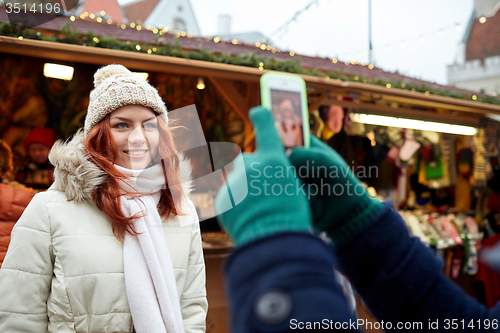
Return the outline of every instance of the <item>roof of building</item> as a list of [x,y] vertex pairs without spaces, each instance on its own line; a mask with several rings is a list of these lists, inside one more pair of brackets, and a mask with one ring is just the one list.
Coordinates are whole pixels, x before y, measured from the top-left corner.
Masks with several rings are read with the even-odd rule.
[[[486,19],[486,22],[482,23],[481,24],[474,13],[473,22],[467,39],[466,52],[466,60],[470,60],[479,59],[483,60],[488,57],[500,55],[500,11],[497,11],[494,15]],[[469,28],[465,31],[468,32]]]
[[84,12],[92,13],[97,15],[100,11],[104,11],[114,22],[119,23],[125,22],[125,20],[122,9],[116,0],[108,0],[104,1],[100,0],[86,0],[80,8],[81,11]]
[[257,42],[261,42],[265,37],[261,32],[257,31],[251,31],[253,32],[233,33],[226,34],[222,34],[218,35],[223,39],[221,40],[231,41],[235,39],[244,43],[250,44],[254,44]]
[[157,5],[159,2],[159,0],[141,0],[132,3],[123,7],[126,15],[130,22],[134,22],[139,23],[145,22],[145,21]]

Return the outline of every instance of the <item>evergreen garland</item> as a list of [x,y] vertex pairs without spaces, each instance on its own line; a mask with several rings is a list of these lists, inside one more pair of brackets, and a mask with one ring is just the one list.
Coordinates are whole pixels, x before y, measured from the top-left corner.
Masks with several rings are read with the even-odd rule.
[[482,94],[474,95],[441,89],[435,85],[429,83],[417,85],[405,82],[385,79],[371,79],[354,74],[349,75],[339,71],[326,72],[315,69],[307,69],[301,66],[299,58],[287,61],[276,60],[275,56],[265,57],[257,55],[253,52],[240,53],[235,55],[227,53],[217,53],[203,49],[202,42],[198,50],[188,52],[183,50],[178,38],[174,35],[174,44],[168,42],[164,44],[159,43],[159,34],[154,45],[143,44],[136,42],[118,40],[114,37],[106,36],[98,36],[90,30],[85,33],[79,33],[71,28],[69,22],[62,27],[59,34],[54,36],[47,36],[34,29],[28,28],[22,23],[12,24],[6,22],[0,24],[0,35],[4,36],[39,40],[112,49],[126,51],[152,54],[218,63],[229,64],[257,68],[262,68],[284,72],[316,76],[333,79],[339,79],[345,81],[360,82],[430,94],[451,97],[459,99],[470,100],[491,104],[500,105],[500,99],[495,97]]

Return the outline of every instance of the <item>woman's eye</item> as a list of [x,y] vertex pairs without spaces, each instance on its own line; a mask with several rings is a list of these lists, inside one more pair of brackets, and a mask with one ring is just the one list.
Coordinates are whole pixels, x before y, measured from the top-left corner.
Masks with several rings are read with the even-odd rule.
[[144,126],[145,129],[153,129],[157,127],[156,123],[145,123]]
[[127,124],[123,123],[120,123],[116,124],[113,126],[114,128],[123,129],[127,127]]

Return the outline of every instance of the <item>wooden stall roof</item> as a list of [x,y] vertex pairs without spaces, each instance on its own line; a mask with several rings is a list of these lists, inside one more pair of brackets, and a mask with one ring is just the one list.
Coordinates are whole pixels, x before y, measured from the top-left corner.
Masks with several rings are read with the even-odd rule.
[[[0,36],[0,52],[19,55],[43,58],[57,61],[86,63],[98,65],[103,65],[111,63],[120,63],[134,70],[172,73],[186,75],[211,77],[226,80],[238,80],[253,83],[258,83],[261,75],[267,71],[248,67],[215,63],[164,56],[58,43],[34,40],[21,40],[16,38]],[[472,101],[434,95],[427,95],[423,93],[356,82],[349,82],[306,75],[302,75],[308,88],[318,93],[317,99],[328,102],[331,95],[341,95],[354,97],[355,102],[342,102],[348,107],[363,109],[376,114],[390,114],[402,116],[405,110],[409,112],[412,107],[429,108],[452,112],[454,115],[447,115],[449,121],[454,123],[454,116],[457,120],[462,116],[469,114],[471,122],[485,114],[500,114],[500,106]]]
[[[185,35],[187,36],[176,38],[184,50],[197,50],[202,46],[205,50],[220,53],[238,54],[243,53],[253,53],[266,58],[272,56],[282,61],[298,60],[302,67],[324,71],[331,71],[342,72],[348,75],[356,75],[369,79],[381,79],[404,82],[408,84],[421,85],[428,85],[433,88],[474,95],[474,92],[454,87],[442,85],[391,72],[385,71],[380,68],[359,64],[345,63],[339,60],[335,64],[329,58],[306,56],[297,54],[292,57],[289,52],[283,52],[277,49],[273,50],[262,49],[254,45],[244,44],[240,42],[234,44],[230,41],[222,41],[215,43],[212,37],[200,37]],[[168,42],[174,43],[175,34],[167,33],[161,36],[150,31],[143,27],[140,31],[129,26],[123,29],[118,25],[104,22],[99,23],[89,18],[81,19],[77,16],[73,22],[69,17],[43,13],[21,13],[18,18],[15,14],[7,14],[4,6],[0,6],[0,22],[9,22],[9,18],[28,22],[28,26],[32,26],[45,31],[58,32],[64,24],[69,24],[73,30],[84,33],[91,29],[97,36],[110,36],[118,39],[150,44],[154,45],[158,36],[162,44]]]

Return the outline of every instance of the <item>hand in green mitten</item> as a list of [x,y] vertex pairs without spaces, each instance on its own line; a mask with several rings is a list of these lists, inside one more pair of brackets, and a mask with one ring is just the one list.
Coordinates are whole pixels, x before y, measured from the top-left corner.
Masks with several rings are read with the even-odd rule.
[[344,160],[331,148],[315,137],[311,136],[311,144],[309,149],[297,148],[293,150],[289,160],[296,167],[298,174],[303,181],[307,183],[308,195],[313,215],[313,227],[326,232],[335,243],[339,243],[353,232],[370,221],[381,208],[383,204],[378,200],[369,196],[365,188],[352,172]]
[[[215,201],[215,207],[219,222],[236,244],[241,245],[261,237],[284,231],[309,231],[311,222],[311,214],[309,204],[304,192],[298,190],[302,183],[293,170],[289,160],[286,156],[283,146],[278,136],[271,113],[266,108],[258,107],[250,110],[250,117],[255,128],[257,149],[255,153],[251,154],[244,153],[234,164],[234,169],[229,175],[227,181],[228,185],[220,189]],[[248,188],[248,194],[239,204],[237,197]],[[225,207],[230,200],[237,205],[224,212]]]

